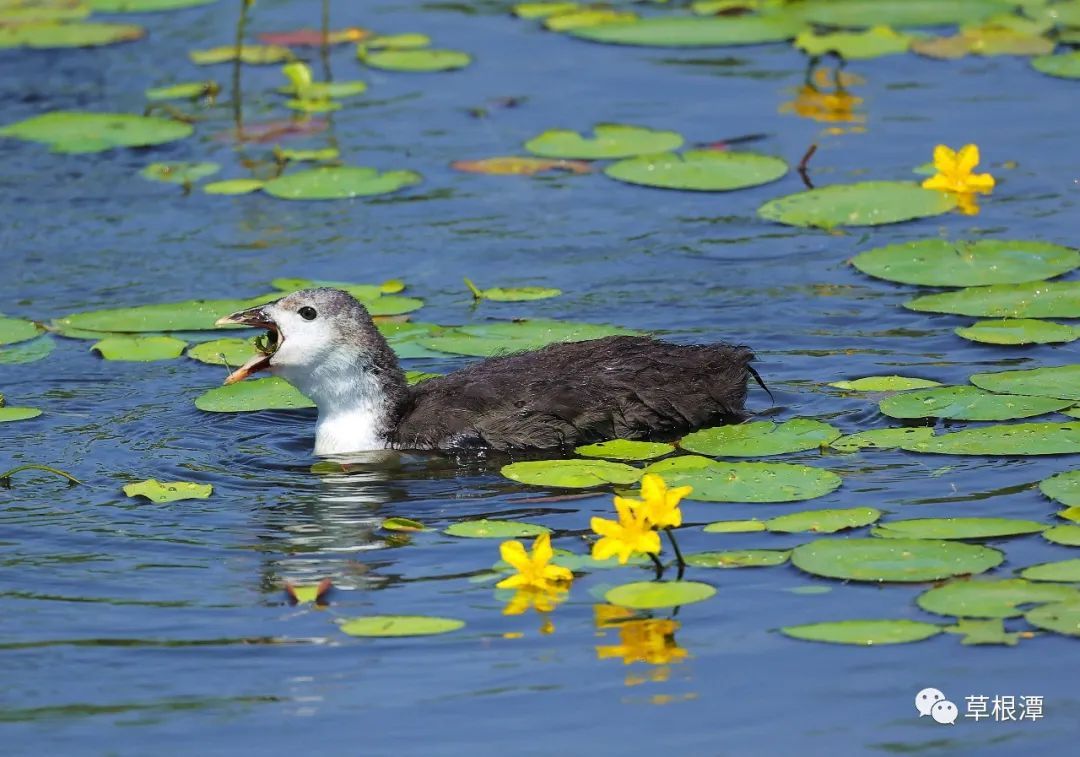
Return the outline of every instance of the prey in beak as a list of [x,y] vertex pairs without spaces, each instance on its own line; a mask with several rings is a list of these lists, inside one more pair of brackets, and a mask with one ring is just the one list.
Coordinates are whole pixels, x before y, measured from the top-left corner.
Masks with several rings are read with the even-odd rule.
[[215,326],[240,325],[266,329],[268,333],[256,339],[255,344],[260,353],[246,362],[226,377],[224,384],[228,385],[238,382],[259,371],[266,370],[270,367],[270,359],[280,346],[282,341],[279,328],[264,306],[258,306],[222,317],[215,322]]

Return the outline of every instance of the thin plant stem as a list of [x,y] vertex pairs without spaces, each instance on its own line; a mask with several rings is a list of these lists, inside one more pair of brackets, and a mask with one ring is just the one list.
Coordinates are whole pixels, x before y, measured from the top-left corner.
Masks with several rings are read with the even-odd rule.
[[232,100],[234,124],[238,140],[243,140],[243,112],[241,78],[242,63],[241,57],[248,19],[248,12],[255,0],[240,0],[240,12],[236,28],[234,56],[232,71]]
[[332,80],[332,74],[330,66],[329,52],[330,48],[329,40],[330,28],[330,0],[322,0],[321,13],[321,32],[320,53],[323,69],[323,79],[328,82]]
[[660,580],[662,579],[665,568],[657,555],[653,553],[647,553],[652,561],[656,571],[656,580]]
[[673,530],[669,528],[665,530],[676,556],[678,568],[677,571],[677,579],[682,580],[686,567],[686,563],[679,547],[675,539]]
[[83,484],[82,482],[67,472],[52,467],[39,464],[27,464],[18,466],[0,474],[0,485],[10,489],[11,483],[11,476],[16,473],[26,470],[39,470],[55,474],[68,480],[69,485]]

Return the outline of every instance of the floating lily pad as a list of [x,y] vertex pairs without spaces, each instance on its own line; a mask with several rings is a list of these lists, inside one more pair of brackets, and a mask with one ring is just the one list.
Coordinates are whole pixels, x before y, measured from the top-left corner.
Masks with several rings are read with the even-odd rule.
[[127,114],[72,111],[53,111],[0,128],[0,135],[50,145],[53,152],[64,153],[87,153],[104,151],[118,147],[141,147],[161,144],[185,138],[194,132],[190,124],[168,119]]
[[[561,549],[555,549],[552,563],[559,566],[564,567],[574,572],[586,572],[594,570],[613,569],[623,567],[616,556],[603,560],[597,560],[588,555],[580,555]],[[639,554],[630,556],[627,565],[642,565],[649,564],[649,558]],[[507,563],[500,561],[495,568],[506,570],[511,569]]]
[[551,529],[541,525],[525,522],[489,519],[480,519],[460,522],[451,525],[444,530],[445,534],[458,537],[469,538],[512,539],[538,536],[551,533]]
[[934,436],[934,429],[924,427],[903,427],[895,428],[875,429],[843,436],[831,443],[830,448],[843,452],[854,452],[865,448],[874,449],[892,449],[920,441],[925,441]]
[[675,446],[667,443],[641,441],[622,439],[608,441],[577,447],[574,451],[581,456],[621,460],[647,460],[663,456],[675,451]]
[[780,565],[788,561],[791,550],[757,549],[705,552],[685,555],[686,565],[702,568],[723,568],[766,567]]
[[1069,507],[1080,506],[1080,470],[1073,470],[1057,474],[1040,482],[1039,487],[1044,495]]
[[78,0],[0,0],[0,25],[7,25],[78,20],[84,18],[90,14],[91,8]]
[[989,426],[938,435],[928,440],[904,444],[901,448],[908,451],[935,454],[1010,456],[1030,455],[1071,454],[1080,453],[1080,422],[1061,423],[1043,422],[1039,423],[1009,424]]
[[632,22],[638,18],[635,13],[606,8],[590,8],[586,7],[572,11],[547,15],[543,21],[545,28],[555,31],[568,31],[572,29],[596,26],[604,24]]
[[275,45],[266,45],[246,44],[241,46],[239,56],[237,56],[237,48],[233,45],[222,46],[208,49],[189,51],[189,57],[192,62],[198,65],[209,65],[232,62],[238,57],[243,63],[251,65],[266,65],[284,62],[293,59],[294,55],[289,48]]
[[850,263],[860,271],[874,277],[895,282],[924,286],[961,287],[1032,282],[1058,276],[1080,266],[1080,252],[1067,247],[1036,241],[1018,241],[989,240],[953,242],[939,239],[930,239],[876,248],[857,255]]
[[380,528],[385,530],[411,532],[423,531],[428,530],[421,522],[403,517],[392,517],[385,520],[380,524]]
[[787,502],[811,499],[828,494],[840,486],[841,480],[837,474],[820,468],[782,463],[725,462],[697,456],[679,456],[651,464],[644,472],[658,474],[672,487],[689,485],[694,488],[688,499],[703,501],[764,503],[769,502]]
[[[314,101],[343,99],[360,95],[367,91],[368,86],[366,82],[358,80],[351,81],[319,82],[310,82],[304,88],[304,97]],[[297,95],[297,90],[294,85],[290,84],[277,88],[281,94]]]
[[1080,79],[1080,50],[1061,54],[1036,57],[1031,60],[1032,67],[1042,73],[1059,78],[1074,79]]
[[650,581],[629,583],[612,588],[605,593],[604,598],[608,603],[633,609],[655,609],[687,605],[708,599],[716,594],[716,589],[708,584],[689,581]]
[[614,179],[631,184],[669,189],[697,191],[728,191],[762,185],[782,178],[788,171],[787,163],[780,158],[753,153],[710,150],[691,150],[681,154],[669,153],[643,155],[618,161],[605,169],[605,174]]
[[145,90],[144,95],[149,101],[161,101],[177,99],[197,99],[215,93],[220,89],[216,81],[196,81],[179,83]]
[[416,33],[404,33],[393,35],[379,35],[372,38],[363,40],[363,47],[370,49],[395,49],[399,50],[425,48],[431,44],[431,38],[427,35]]
[[703,429],[687,435],[679,443],[682,448],[695,453],[718,457],[756,457],[782,454],[817,449],[840,437],[841,432],[831,425],[815,420],[798,418],[778,424],[771,421],[761,421]]
[[1008,29],[993,24],[982,27],[966,27],[961,29],[960,33],[951,36],[914,39],[910,48],[918,54],[939,59],[955,59],[970,55],[990,56],[1009,55],[1025,56],[1044,55],[1052,52],[1055,46],[1054,42],[1038,33],[1016,29]]
[[872,531],[872,535],[879,538],[926,539],[944,540],[957,539],[983,539],[1039,533],[1048,528],[1047,524],[1028,520],[987,517],[951,517],[947,518],[925,518],[889,521],[881,524]]
[[367,50],[361,47],[358,56],[362,63],[370,67],[385,70],[404,72],[436,72],[460,69],[469,65],[471,58],[467,53],[453,50],[425,49],[401,49]]
[[150,479],[144,481],[128,484],[123,487],[124,493],[129,497],[133,498],[141,496],[157,503],[161,503],[195,499],[207,499],[211,494],[213,489],[212,485],[189,482],[162,482],[155,479]]
[[771,200],[758,208],[758,215],[765,219],[788,225],[829,229],[839,226],[875,226],[940,215],[949,212],[958,205],[954,195],[924,188],[913,182],[895,182],[875,181],[845,185],[834,185],[805,191]]
[[232,179],[208,183],[203,186],[203,193],[214,195],[244,195],[253,193],[263,188],[265,182],[254,179]]
[[827,384],[832,387],[851,391],[874,392],[882,392],[903,391],[941,386],[940,382],[924,379],[892,375],[887,376],[873,376],[834,382]]
[[266,410],[285,410],[315,407],[313,403],[290,384],[278,377],[270,377],[243,381],[237,383],[208,390],[195,399],[195,404],[198,409],[208,412],[248,412]]
[[264,192],[280,199],[299,200],[322,200],[341,199],[388,194],[421,182],[421,176],[414,172],[404,170],[381,172],[373,168],[344,166],[324,166],[286,174],[266,182],[263,187]]
[[92,331],[136,333],[143,332],[196,331],[215,329],[215,321],[228,314],[259,305],[274,299],[275,295],[266,295],[261,297],[244,300],[195,300],[83,312],[70,315],[57,320],[58,326]]
[[811,29],[805,29],[796,36],[794,46],[811,56],[819,57],[829,53],[837,54],[846,60],[870,59],[888,55],[905,53],[911,45],[912,37],[885,26],[875,26],[865,31],[857,32],[837,32],[818,34]]
[[1011,12],[1013,3],[994,0],[808,0],[793,7],[792,13],[805,21],[826,26],[859,28],[886,25],[897,27],[922,27],[950,25],[979,21],[995,14]]
[[429,616],[382,615],[355,618],[342,621],[339,626],[342,632],[355,637],[403,637],[436,635],[457,631],[465,626],[465,622],[457,619]]
[[789,14],[776,14],[768,16],[741,16],[706,18],[682,17],[653,17],[631,22],[610,23],[573,29],[569,31],[572,36],[591,41],[612,44],[657,47],[714,47],[757,44],[792,39],[801,26],[801,22]]
[[32,322],[19,319],[0,316],[0,345],[7,345],[26,341],[39,336],[42,332],[41,328]]
[[1067,365],[1032,369],[975,374],[970,377],[972,383],[988,391],[1072,400],[1080,400],[1080,364]]
[[[1080,559],[1071,559],[1062,561],[1046,563],[1031,566],[1022,570],[1020,574],[1022,578],[1034,581],[1059,582],[1080,582]],[[1080,593],[1074,597],[1080,600]]]
[[955,616],[959,618],[1017,618],[1025,614],[1020,605],[1039,605],[1053,601],[1065,601],[1071,599],[1080,599],[1080,592],[1070,586],[1051,586],[1018,579],[973,579],[965,581],[953,581],[921,594],[914,601],[924,610],[945,616]]
[[0,408],[0,423],[11,422],[35,418],[43,414],[39,408],[15,406],[4,406]]
[[966,288],[956,291],[922,296],[904,303],[905,308],[916,311],[986,317],[1017,318],[1080,318],[1080,281],[1055,281],[1008,285],[996,285]]
[[784,627],[780,629],[782,633],[790,637],[802,640],[865,646],[877,646],[921,641],[941,633],[944,628],[935,624],[903,619],[896,620],[853,620],[818,623]]
[[893,418],[909,419],[926,418],[942,418],[955,420],[990,421],[1026,418],[1060,410],[1070,406],[1073,401],[1041,397],[991,393],[972,386],[945,386],[896,394],[880,400],[879,407],[882,413]]
[[1042,533],[1043,538],[1050,542],[1064,546],[1069,546],[1080,547],[1080,526],[1076,525],[1053,526]]
[[143,178],[154,181],[184,185],[193,183],[219,172],[221,168],[220,164],[212,162],[170,162],[166,163],[153,163],[143,168],[139,173]]
[[981,573],[999,565],[1005,556],[996,549],[959,542],[912,539],[851,538],[847,539],[822,539],[796,547],[792,553],[792,564],[810,574],[839,579],[884,582],[920,582],[941,580],[952,576]]
[[43,359],[49,355],[55,347],[55,341],[47,335],[32,340],[21,342],[10,347],[0,348],[0,365],[25,364]]
[[419,339],[418,344],[440,352],[482,357],[536,350],[554,342],[571,342],[591,340],[613,335],[634,335],[640,332],[608,325],[543,319],[492,322],[449,329],[438,335]]
[[955,624],[944,628],[945,633],[962,635],[961,645],[980,645],[989,644],[1015,646],[1021,636],[1021,632],[1006,632],[1003,619],[980,619],[958,618]]
[[633,484],[641,478],[642,470],[625,464],[603,460],[571,460],[560,460],[523,461],[506,465],[500,471],[503,476],[522,483],[543,486],[574,488],[585,488],[613,484],[626,485]]
[[254,343],[254,338],[244,339],[230,338],[209,341],[194,345],[186,351],[187,356],[191,358],[207,364],[216,365],[239,366],[256,355],[258,351]]
[[529,301],[552,298],[561,295],[562,291],[556,288],[534,286],[509,288],[497,287],[480,290],[470,279],[464,278],[465,283],[476,300],[487,300],[503,302],[510,302]]
[[206,5],[216,2],[218,0],[85,0],[95,12],[108,13],[141,13],[167,11]]
[[534,154],[548,158],[593,160],[625,158],[676,149],[683,144],[683,137],[678,132],[657,130],[645,127],[617,124],[599,124],[593,128],[593,136],[589,137],[570,130],[555,129],[546,131],[525,143],[525,149]]
[[100,340],[90,348],[99,352],[105,360],[135,362],[146,362],[175,359],[182,354],[187,345],[185,341],[167,336],[113,336]]
[[145,34],[145,29],[139,25],[84,22],[61,23],[45,22],[0,24],[0,49],[22,47],[36,49],[51,49],[89,47],[96,47],[141,39]]
[[1074,636],[1080,636],[1080,601],[1071,601],[1042,605],[1033,609],[1024,614],[1026,621],[1035,627],[1065,635]]
[[769,532],[790,533],[833,533],[843,530],[863,527],[877,522],[882,515],[882,511],[867,506],[845,509],[827,509],[793,513],[765,520],[764,525]]
[[567,13],[578,10],[583,6],[576,2],[552,2],[531,2],[515,4],[512,9],[515,16],[527,19],[545,18],[552,15]]
[[969,327],[957,327],[953,332],[968,340],[982,343],[1007,345],[1068,343],[1080,338],[1080,329],[1064,324],[1034,319],[980,320]]
[[558,170],[566,171],[576,174],[587,174],[593,170],[588,162],[570,160],[512,156],[503,156],[474,160],[459,160],[451,163],[451,167],[459,171],[492,175],[531,175]]
[[702,530],[707,533],[748,533],[765,531],[766,529],[764,522],[752,519],[750,520],[742,520],[720,521],[707,524]]
[[337,160],[340,156],[340,150],[333,147],[328,148],[308,149],[297,149],[275,148],[274,154],[277,159],[289,161],[325,162]]

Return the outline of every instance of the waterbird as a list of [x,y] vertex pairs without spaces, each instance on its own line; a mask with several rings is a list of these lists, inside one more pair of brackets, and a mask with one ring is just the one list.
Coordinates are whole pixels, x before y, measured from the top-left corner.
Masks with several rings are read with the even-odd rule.
[[230,374],[224,383],[235,383],[262,369],[285,379],[314,402],[318,410],[314,453],[321,456],[382,449],[442,450],[551,450],[617,438],[634,439],[672,438],[699,427],[744,421],[748,376],[760,380],[750,363],[755,357],[749,347],[726,344],[679,345],[644,336],[612,336],[586,341],[550,344],[537,350],[491,357],[454,372],[409,386],[396,356],[365,307],[350,294],[334,288],[314,288],[293,292],[278,300],[219,318],[217,326],[244,325],[268,330],[260,353]]

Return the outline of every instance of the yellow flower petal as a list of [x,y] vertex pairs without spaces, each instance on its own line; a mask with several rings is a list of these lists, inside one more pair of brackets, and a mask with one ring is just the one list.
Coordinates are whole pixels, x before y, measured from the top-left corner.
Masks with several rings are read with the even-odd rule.
[[988,193],[995,187],[996,183],[994,177],[987,173],[982,174],[974,174],[967,178],[966,183],[968,187],[973,191]]
[[596,517],[590,519],[590,527],[596,533],[604,537],[616,537],[621,531],[619,523],[607,519]]
[[694,491],[692,486],[683,486],[672,489],[669,489],[667,493],[668,501],[673,505],[678,504],[684,498]]
[[935,146],[933,157],[933,162],[936,169],[940,172],[946,174],[954,173],[956,169],[957,159],[957,153],[944,144]]
[[614,537],[606,536],[595,542],[592,548],[592,558],[598,560],[606,560],[617,554],[619,543]]
[[500,554],[503,560],[519,571],[524,571],[531,566],[531,562],[522,543],[514,540],[503,542],[500,546]]
[[503,589],[516,589],[526,586],[528,582],[525,576],[519,573],[506,578],[496,584],[496,588]]
[[543,568],[542,577],[548,581],[559,582],[569,582],[573,580],[573,575],[572,571],[565,567],[556,565],[548,565]]
[[538,536],[533,543],[531,559],[533,566],[540,569],[547,565],[553,557],[553,550],[551,546],[550,534],[545,533]]
[[949,191],[952,187],[952,183],[942,174],[939,173],[923,181],[921,187],[928,189],[933,189],[945,191]]
[[641,485],[641,491],[642,499],[647,502],[657,499],[663,498],[667,489],[665,482],[659,475],[653,474],[647,474],[642,478]]
[[979,148],[974,144],[969,144],[962,147],[956,155],[956,172],[962,175],[970,174],[973,169],[977,166],[980,160]]
[[655,531],[650,531],[643,535],[639,541],[635,551],[646,553],[656,554],[660,552],[661,548],[661,543],[659,534]]

